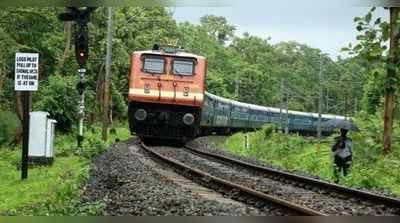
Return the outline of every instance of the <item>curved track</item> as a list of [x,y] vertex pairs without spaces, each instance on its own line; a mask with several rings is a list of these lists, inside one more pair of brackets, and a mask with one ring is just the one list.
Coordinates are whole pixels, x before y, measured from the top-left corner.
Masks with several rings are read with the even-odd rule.
[[[244,194],[254,199],[254,198],[258,200],[258,206],[260,201],[269,204],[273,204],[280,207],[282,209],[288,210],[288,215],[300,215],[321,216],[326,215],[318,211],[283,199],[276,196],[271,195],[249,187],[239,184],[233,182],[213,175],[192,167],[181,162],[177,160],[167,156],[157,151],[153,148],[146,146],[142,143],[142,148],[159,159],[173,166],[181,171],[186,175],[190,175],[198,180],[202,181],[206,181],[208,183],[212,183],[225,188],[225,190],[233,191],[236,193]],[[173,149],[179,150],[177,147]]]
[[208,152],[190,147],[186,146],[185,149],[195,155],[208,159],[214,160],[214,162],[223,163],[242,168],[252,173],[280,182],[292,185],[299,188],[308,190],[328,196],[339,198],[343,200],[350,200],[355,203],[355,207],[358,203],[360,208],[364,207],[369,210],[360,213],[356,210],[347,214],[359,215],[361,214],[384,215],[400,215],[400,200],[393,198],[367,192],[350,188],[308,177],[296,175],[294,174],[274,169],[249,163],[222,155]]

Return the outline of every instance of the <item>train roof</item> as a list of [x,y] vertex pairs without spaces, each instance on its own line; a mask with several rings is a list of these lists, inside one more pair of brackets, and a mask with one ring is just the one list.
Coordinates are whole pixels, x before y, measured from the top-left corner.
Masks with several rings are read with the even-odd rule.
[[245,103],[244,103],[236,101],[229,99],[219,96],[212,94],[208,92],[205,92],[205,95],[215,100],[216,100],[227,103],[233,103],[238,102],[235,104],[240,105],[237,103],[241,103],[239,104],[244,106],[247,104]]
[[[206,96],[207,96],[213,99],[221,101],[226,103],[230,103],[237,106],[245,106],[251,109],[264,110],[262,111],[274,112],[279,113],[281,110],[278,108],[273,107],[263,106],[252,104],[241,102],[229,99],[209,93],[210,92],[205,92]],[[289,110],[288,111],[289,114],[305,116],[306,117],[312,117],[316,118],[318,117],[318,113],[305,112]],[[321,117],[327,119],[345,119],[345,117],[343,116],[328,114],[322,114]],[[283,113],[286,113],[286,109],[282,109],[282,114]]]
[[162,52],[159,50],[145,50],[143,51],[134,51],[133,54],[150,54],[164,56],[172,56],[185,57],[189,57],[199,59],[206,59],[205,57],[194,54],[189,53],[185,52],[168,53]]

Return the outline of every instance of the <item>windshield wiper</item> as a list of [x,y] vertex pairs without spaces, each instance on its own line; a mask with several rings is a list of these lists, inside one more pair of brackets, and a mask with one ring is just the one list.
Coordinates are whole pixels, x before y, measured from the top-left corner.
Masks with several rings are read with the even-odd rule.
[[178,74],[182,79],[183,77],[183,73],[179,72],[181,71],[175,70],[174,69],[174,74]]

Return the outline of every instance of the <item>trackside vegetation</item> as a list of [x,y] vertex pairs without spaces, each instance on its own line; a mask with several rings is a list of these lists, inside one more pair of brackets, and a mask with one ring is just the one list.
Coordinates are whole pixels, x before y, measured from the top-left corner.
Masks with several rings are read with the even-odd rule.
[[97,155],[103,152],[117,139],[124,140],[130,137],[129,132],[125,123],[118,123],[115,128],[115,134],[111,134],[107,142],[101,141],[101,128],[97,126],[92,127],[86,134],[86,139],[84,144],[84,148],[80,151],[76,149],[76,142],[74,134],[67,134],[56,136],[55,149],[55,160],[52,166],[34,166],[29,168],[29,178],[25,181],[21,181],[20,176],[21,172],[18,168],[20,164],[21,156],[20,146],[13,149],[0,148],[0,177],[1,181],[0,188],[0,215],[101,215],[104,205],[101,201],[90,203],[82,203],[81,199],[82,193],[82,188],[89,174],[91,159]]
[[[75,55],[72,23],[58,21],[58,15],[66,10],[62,7],[50,8],[31,8],[9,7],[0,9],[0,215],[100,215],[104,206],[101,201],[84,205],[81,200],[83,183],[87,179],[92,158],[103,152],[118,138],[122,140],[130,138],[126,122],[129,66],[130,53],[137,50],[151,49],[154,43],[177,42],[188,52],[204,56],[208,59],[207,89],[210,93],[244,102],[265,106],[280,107],[286,94],[288,109],[309,112],[318,112],[318,92],[323,85],[324,103],[324,113],[354,116],[362,132],[350,134],[355,144],[354,161],[350,175],[341,181],[344,185],[387,191],[400,194],[400,131],[399,122],[395,123],[392,153],[383,156],[381,150],[383,129],[381,108],[383,108],[386,67],[387,41],[388,23],[382,18],[375,18],[374,9],[364,16],[355,18],[354,28],[360,32],[356,39],[361,44],[345,46],[344,50],[348,52],[348,57],[330,58],[319,49],[294,41],[283,41],[275,44],[268,35],[256,36],[249,33],[235,33],[236,27],[222,16],[204,15],[198,24],[175,21],[173,8],[153,7],[115,7],[111,74],[111,114],[115,130],[106,142],[102,141],[100,126],[104,90],[105,68],[107,7],[100,7],[92,14],[89,26],[89,56],[87,67],[85,98],[86,113],[84,150],[76,150],[76,124],[78,119],[77,110],[79,97],[76,87],[78,81],[77,66]],[[28,180],[21,183],[18,169],[21,155],[21,121],[22,111],[21,94],[14,91],[14,68],[15,52],[36,52],[40,54],[39,75],[39,90],[32,95],[32,111],[47,111],[51,118],[57,120],[55,143],[55,163],[49,167],[30,167]],[[292,171],[299,171],[332,181],[332,164],[329,146],[333,136],[324,139],[318,150],[316,138],[305,138],[295,134],[285,135],[267,126],[261,130],[250,133],[251,148],[247,150],[243,148],[243,134],[239,133],[228,138],[224,145],[229,151],[242,156],[260,159],[270,164]],[[400,120],[400,106],[396,106],[395,119]],[[392,81],[398,89],[399,81]],[[323,81],[318,77],[321,71],[323,76]],[[400,103],[398,96],[395,103]]]
[[[291,134],[287,135],[279,131],[275,131],[273,126],[266,126],[262,129],[252,133],[248,133],[250,137],[250,149],[244,149],[244,133],[238,133],[230,137],[225,141],[220,143],[220,148],[224,148],[234,154],[246,157],[260,160],[266,163],[286,170],[293,171],[315,176],[333,182],[334,180],[332,163],[333,159],[331,153],[330,146],[333,141],[334,135],[323,139],[318,147],[318,139],[311,137],[304,137],[297,134]],[[353,159],[353,163],[350,174],[344,178],[341,178],[340,183],[352,187],[393,193],[400,196],[400,132],[399,123],[395,124],[394,132],[395,138],[393,144],[393,153],[386,156],[382,156],[382,123],[379,115],[375,116],[369,115],[362,113],[355,121],[362,131],[358,132],[351,132],[349,136],[352,138],[354,144]]]

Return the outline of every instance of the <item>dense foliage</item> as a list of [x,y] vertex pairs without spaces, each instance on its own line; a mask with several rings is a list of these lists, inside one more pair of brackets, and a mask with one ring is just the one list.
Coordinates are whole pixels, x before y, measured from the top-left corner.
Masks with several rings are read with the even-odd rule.
[[6,111],[0,111],[0,145],[3,144],[11,144],[15,138],[19,127],[19,121],[15,114],[10,113],[12,112]]
[[[317,49],[294,41],[272,44],[269,39],[245,33],[241,35],[235,34],[235,26],[223,17],[207,15],[201,18],[199,24],[177,23],[168,9],[160,7],[130,7],[126,8],[115,8],[114,21],[113,52],[111,93],[113,121],[125,120],[127,110],[128,76],[130,68],[130,52],[137,50],[150,49],[154,43],[164,43],[175,40],[189,52],[208,57],[207,91],[245,102],[278,107],[287,99],[289,109],[316,112],[318,107],[318,93],[321,86],[323,91],[323,113],[350,115],[358,114],[357,122],[363,131],[351,136],[355,142],[355,160],[350,176],[342,181],[348,185],[370,188],[388,189],[400,194],[399,171],[399,130],[397,122],[395,128],[394,153],[381,158],[380,151],[382,130],[381,111],[384,87],[398,85],[398,80],[384,81],[388,24],[380,18],[373,19],[374,9],[365,16],[355,18],[356,28],[360,33],[357,45],[349,45],[343,49],[351,54],[349,58],[332,58]],[[77,118],[78,95],[76,91],[77,67],[74,54],[73,24],[58,21],[57,16],[65,8],[3,8],[0,13],[0,146],[12,149],[20,136],[21,98],[14,90],[14,52],[36,52],[40,53],[39,78],[39,91],[34,93],[32,100],[33,110],[45,110],[58,121],[56,142],[57,156],[61,157],[52,168],[34,168],[31,175],[41,180],[20,183],[17,168],[20,151],[0,149],[0,176],[6,183],[0,185],[0,200],[12,198],[12,202],[0,203],[0,214],[99,214],[102,207],[101,202],[82,207],[79,200],[81,183],[87,173],[87,160],[104,150],[111,141],[105,142],[100,140],[100,132],[97,126],[104,83],[107,8],[98,8],[92,16],[90,26],[90,54],[88,68],[86,96],[87,126],[84,150],[78,151],[75,145],[75,129]],[[292,170],[300,170],[331,180],[332,174],[329,142],[324,143],[318,151],[315,141],[295,135],[284,135],[269,128],[251,134],[251,150],[243,150],[242,134],[238,134],[229,139],[228,146],[232,151],[242,155],[263,159],[268,162]],[[122,131],[110,138],[129,137],[127,127],[123,126]],[[29,191],[24,198],[16,197],[19,193]]]
[[[207,80],[207,90],[213,93],[251,103],[272,106],[280,106],[282,97],[287,93],[290,109],[308,111],[317,111],[319,85],[323,85],[324,95],[324,113],[350,114],[358,109],[364,95],[363,90],[364,83],[371,83],[365,74],[365,63],[356,59],[339,59],[334,61],[319,50],[296,42],[282,42],[278,44],[271,44],[268,38],[255,37],[246,32],[243,36],[234,35],[235,27],[223,17],[207,15],[201,18],[199,25],[187,23],[176,23],[168,9],[155,7],[151,8],[132,7],[130,8],[116,8],[114,17],[115,31],[113,40],[112,89],[112,107],[115,118],[124,118],[126,114],[127,78],[129,71],[129,56],[132,51],[151,48],[156,41],[162,43],[175,40],[189,52],[207,56],[209,63],[209,70]],[[0,48],[5,49],[0,52],[0,109],[20,113],[19,95],[13,92],[13,79],[14,53],[19,51],[40,53],[40,89],[33,97],[33,108],[48,111],[52,117],[59,121],[58,128],[68,132],[76,121],[76,113],[77,95],[74,89],[77,77],[73,45],[73,26],[69,23],[64,24],[57,19],[57,14],[65,10],[61,8],[6,8],[0,12]],[[98,118],[104,75],[104,64],[106,36],[106,8],[99,8],[94,13],[89,27],[90,33],[90,57],[88,65],[87,120],[91,123],[95,122]],[[367,94],[370,104],[380,99]],[[319,79],[320,64],[322,68],[322,83]],[[283,82],[284,87],[282,92],[281,86]]]

